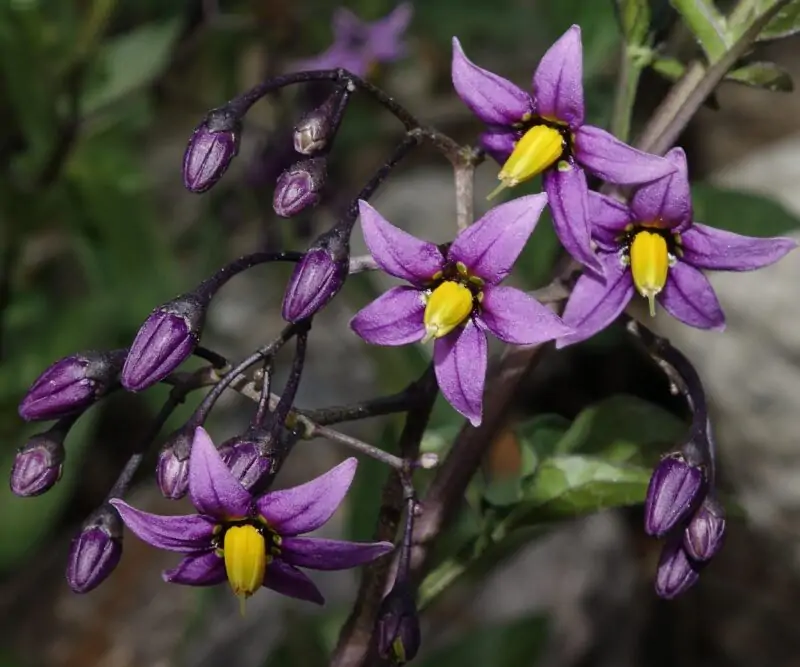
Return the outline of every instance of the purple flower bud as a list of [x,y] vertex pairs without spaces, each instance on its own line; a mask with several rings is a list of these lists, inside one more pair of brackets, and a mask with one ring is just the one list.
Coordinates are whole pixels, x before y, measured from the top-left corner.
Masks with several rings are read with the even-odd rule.
[[691,560],[684,550],[681,540],[672,540],[665,545],[662,551],[658,567],[655,585],[656,594],[665,599],[671,599],[683,593],[694,585],[699,577],[700,565]]
[[341,290],[349,270],[349,240],[346,234],[334,228],[319,237],[311,246],[302,260],[297,263],[291,277],[283,300],[282,313],[284,320],[294,323],[313,315],[326,305]]
[[273,477],[277,471],[277,462],[269,434],[264,432],[251,431],[244,435],[232,438],[222,444],[219,451],[223,460],[246,489],[251,490],[257,486],[263,486],[267,479]]
[[188,490],[188,482],[191,448],[194,435],[197,424],[190,421],[172,433],[166,441],[159,454],[156,469],[156,476],[158,485],[164,497],[173,500],[177,500],[185,496]]
[[85,593],[95,588],[107,578],[119,563],[122,553],[122,524],[117,512],[109,505],[105,505],[99,509],[86,521],[82,530],[73,540],[70,547],[66,576],[70,588],[77,593]]
[[674,453],[663,458],[656,468],[650,480],[645,502],[645,529],[648,534],[659,537],[664,535],[685,520],[689,518],[703,500],[708,486],[705,466],[700,464],[692,465],[682,454]]
[[131,346],[122,370],[121,381],[124,388],[130,391],[141,391],[159,382],[176,369],[184,360],[190,356],[198,344],[204,324],[208,300],[191,291],[155,309],[140,328]]
[[345,85],[330,95],[322,105],[305,114],[295,126],[293,136],[293,143],[295,151],[303,155],[312,155],[326,149],[333,139],[342,118],[344,108],[349,98],[349,91]]
[[210,189],[223,175],[238,152],[242,123],[225,108],[211,110],[204,120],[194,131],[185,151],[183,163],[183,179],[185,187],[192,192],[201,193]]
[[26,497],[41,495],[54,486],[61,476],[63,463],[65,458],[64,441],[69,430],[76,420],[73,416],[59,421],[47,431],[32,436],[16,455],[10,475],[10,487],[15,496]]
[[291,166],[281,173],[277,180],[273,200],[273,207],[276,214],[281,217],[289,218],[298,214],[306,209],[317,205],[321,198],[321,193],[325,184],[327,167],[325,158],[313,158],[300,161]]
[[20,416],[27,421],[51,420],[83,411],[116,385],[126,349],[102,352],[83,352],[66,357],[56,362],[43,372],[30,388],[21,402],[18,409]]
[[720,503],[715,498],[707,497],[692,518],[684,532],[683,546],[689,556],[696,561],[708,561],[718,553],[723,544],[726,525],[725,513]]
[[380,656],[385,659],[391,659],[395,664],[402,665],[416,657],[421,641],[421,636],[419,620],[413,593],[409,584],[405,580],[397,583],[381,603],[377,621],[378,649]]

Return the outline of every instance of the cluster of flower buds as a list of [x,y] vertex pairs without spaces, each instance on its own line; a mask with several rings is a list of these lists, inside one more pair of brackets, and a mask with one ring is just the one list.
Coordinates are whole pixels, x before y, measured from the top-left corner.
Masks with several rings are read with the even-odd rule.
[[722,546],[726,524],[724,510],[710,488],[709,470],[711,463],[704,454],[704,448],[690,441],[678,451],[665,456],[656,468],[650,482],[645,503],[645,531],[652,536],[667,538],[659,562],[655,586],[659,596],[668,599],[678,596],[695,584],[704,565],[716,555]]

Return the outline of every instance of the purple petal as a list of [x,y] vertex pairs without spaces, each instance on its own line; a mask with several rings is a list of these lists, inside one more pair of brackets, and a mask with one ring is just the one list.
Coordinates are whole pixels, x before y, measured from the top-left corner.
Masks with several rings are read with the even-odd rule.
[[368,26],[357,15],[350,10],[344,7],[339,7],[333,12],[332,24],[335,42],[345,42],[365,31]]
[[604,267],[604,276],[601,277],[590,271],[586,271],[578,280],[568,301],[562,317],[565,323],[574,329],[575,333],[560,339],[556,342],[556,347],[561,348],[589,338],[613,322],[623,311],[634,294],[634,287],[629,269],[621,265],[618,255],[602,253],[600,257]]
[[573,25],[552,45],[542,57],[533,77],[533,88],[537,114],[547,118],[565,122],[574,130],[584,123],[584,97],[582,77],[582,54],[581,31],[579,26]]
[[484,289],[481,304],[482,311],[478,319],[496,336],[507,343],[530,345],[539,344],[572,333],[572,329],[566,326],[558,316],[531,296],[513,287],[488,286]]
[[487,124],[505,126],[514,124],[533,112],[533,103],[530,95],[508,80],[477,66],[466,57],[458,39],[453,37],[452,79],[456,92],[476,116]]
[[603,180],[613,183],[625,185],[636,185],[653,181],[675,172],[675,166],[664,158],[643,152],[633,148],[622,142],[606,131],[596,127],[584,125],[575,133],[575,157],[580,164]]
[[119,499],[114,498],[109,501],[117,510],[127,527],[142,540],[159,549],[187,553],[200,550],[208,549],[211,543],[214,524],[200,515],[174,516],[163,516],[144,512],[133,507]]
[[464,328],[455,331],[435,341],[434,350],[434,364],[438,385],[444,396],[457,411],[468,419],[474,427],[480,425],[482,417],[482,402],[487,364],[487,342],[485,332],[473,322],[469,321]]
[[425,334],[424,319],[425,303],[422,291],[413,287],[401,286],[390,289],[356,314],[350,322],[350,326],[356,334],[371,344],[390,346],[403,345],[421,340]]
[[236,478],[222,460],[210,437],[203,427],[198,427],[195,431],[191,452],[189,471],[189,492],[192,503],[201,514],[221,519],[246,517],[250,512],[253,501],[252,497]]
[[588,194],[590,226],[593,238],[598,242],[600,246],[609,251],[618,249],[620,245],[617,239],[631,222],[631,213],[628,206],[610,197],[594,192],[590,190]]
[[637,221],[652,222],[661,222],[663,227],[672,228],[690,224],[692,217],[692,208],[691,195],[685,154],[681,148],[677,147],[669,151],[664,157],[677,169],[674,173],[659,179],[638,189],[631,199],[631,209]]
[[393,550],[395,546],[390,542],[362,543],[319,538],[300,538],[285,538],[281,545],[281,558],[291,565],[319,570],[338,570],[350,568],[372,561]]
[[413,15],[413,5],[409,2],[400,3],[389,15],[370,24],[368,28],[369,34],[369,48],[374,58],[380,62],[390,62],[396,60],[405,54],[406,48],[401,40],[409,25]]
[[720,331],[724,330],[725,318],[712,286],[704,275],[698,270],[682,261],[678,261],[669,269],[667,281],[663,290],[658,297],[658,301],[671,315],[687,324],[698,328],[715,330]]
[[195,586],[210,586],[224,582],[227,578],[224,562],[224,559],[213,551],[186,556],[177,567],[164,571],[161,576],[165,582]]
[[287,596],[321,605],[324,604],[324,597],[314,583],[301,571],[278,558],[274,558],[267,566],[264,582],[264,586],[281,594]]
[[417,285],[422,285],[430,281],[434,275],[443,268],[444,258],[435,244],[421,240],[396,227],[383,218],[375,209],[362,199],[359,204],[361,222],[363,234],[366,244],[378,265],[386,272],[391,275]]
[[354,50],[346,47],[343,43],[335,42],[331,47],[316,56],[295,61],[289,66],[288,71],[292,72],[342,68],[360,77],[365,77],[371,64],[364,50]]
[[547,202],[547,196],[542,194],[521,197],[495,207],[489,211],[479,220],[459,233],[450,247],[448,254],[448,260],[464,263],[470,272],[491,284],[499,283],[507,276],[534,229]]
[[760,268],[776,262],[797,246],[796,241],[788,238],[759,238],[745,236],[695,223],[681,235],[683,252],[682,260],[698,268],[734,271],[745,271]]
[[349,458],[326,473],[302,485],[265,494],[257,500],[258,511],[271,526],[282,536],[293,536],[314,530],[325,524],[334,513],[344,498],[352,482],[357,466],[357,459]]
[[561,162],[556,167],[545,172],[543,182],[547,194],[555,232],[566,250],[578,261],[599,271],[601,266],[592,248],[590,229],[588,195],[588,188],[584,171],[579,165]]
[[509,158],[514,149],[515,144],[517,140],[517,133],[504,128],[492,128],[487,131],[482,133],[479,138],[479,142],[482,148],[494,159],[501,165]]

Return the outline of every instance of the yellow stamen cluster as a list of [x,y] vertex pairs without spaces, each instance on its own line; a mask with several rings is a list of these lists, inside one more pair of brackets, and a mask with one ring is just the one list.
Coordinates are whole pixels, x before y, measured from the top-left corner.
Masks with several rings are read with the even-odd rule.
[[435,338],[440,338],[451,332],[469,316],[473,307],[473,294],[468,288],[459,282],[445,281],[433,290],[428,299],[424,315],[424,323],[426,331],[423,343]]
[[564,141],[561,133],[554,128],[544,125],[536,125],[527,131],[517,143],[511,155],[505,163],[497,176],[501,183],[487,198],[491,199],[504,189],[515,186],[536,176],[555,163],[562,156],[564,149]]
[[635,234],[630,247],[630,265],[634,284],[638,292],[649,300],[651,317],[655,315],[655,298],[662,290],[666,282],[670,262],[668,249],[666,240],[661,234],[643,230]]
[[244,524],[229,527],[225,533],[223,544],[223,553],[227,577],[235,595],[240,597],[243,614],[245,600],[263,585],[267,562],[267,553],[265,539],[263,535],[254,525]]

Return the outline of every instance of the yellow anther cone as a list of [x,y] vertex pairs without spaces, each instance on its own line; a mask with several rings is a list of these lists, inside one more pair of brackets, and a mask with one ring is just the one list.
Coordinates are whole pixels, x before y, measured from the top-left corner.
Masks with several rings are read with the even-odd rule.
[[669,264],[669,255],[666,241],[662,235],[647,231],[640,231],[635,236],[630,248],[630,263],[634,285],[639,293],[649,300],[651,317],[655,315],[655,297],[662,291],[667,279]]
[[263,536],[258,529],[250,525],[232,526],[226,531],[223,544],[223,552],[226,571],[229,582],[234,594],[240,597],[242,613],[244,612],[244,600],[251,595],[263,585],[267,561],[266,544]]
[[544,125],[537,125],[528,130],[517,143],[511,155],[505,163],[498,175],[501,184],[489,195],[488,199],[492,198],[505,188],[512,187],[536,176],[552,165],[562,156],[564,148],[564,141],[561,133],[557,130]]
[[445,281],[435,289],[428,299],[424,315],[424,321],[426,332],[423,342],[442,337],[448,334],[463,322],[471,313],[473,305],[473,296],[471,291],[459,282]]

